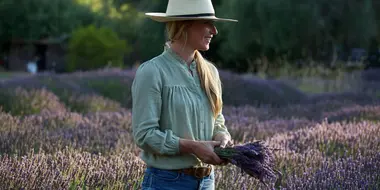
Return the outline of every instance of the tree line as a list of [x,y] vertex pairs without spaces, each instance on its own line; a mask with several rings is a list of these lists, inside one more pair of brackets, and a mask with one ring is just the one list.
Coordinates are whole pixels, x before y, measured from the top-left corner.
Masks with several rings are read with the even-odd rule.
[[[374,0],[261,0],[246,0],[230,1],[213,0],[217,16],[238,19],[239,23],[216,23],[219,33],[211,45],[210,51],[204,52],[205,56],[222,68],[228,68],[239,72],[256,71],[260,67],[273,68],[288,64],[301,67],[312,64],[321,64],[327,67],[333,67],[337,61],[346,62],[352,60],[364,59],[366,63],[376,65],[379,61],[378,45],[380,38],[380,13],[375,10],[380,10],[380,1]],[[144,17],[144,13],[157,11],[162,12],[166,10],[167,1],[157,0],[40,0],[26,1],[0,0],[0,43],[4,44],[10,39],[38,39],[44,36],[59,36],[63,34],[70,34],[75,28],[91,25],[106,27],[110,28],[122,38],[132,50],[125,54],[126,64],[131,65],[136,62],[142,62],[156,55],[162,51],[165,40],[165,26],[161,23],[157,23]]]

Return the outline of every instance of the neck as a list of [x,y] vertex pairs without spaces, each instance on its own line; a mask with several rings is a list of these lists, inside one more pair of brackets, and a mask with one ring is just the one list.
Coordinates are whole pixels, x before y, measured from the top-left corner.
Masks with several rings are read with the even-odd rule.
[[194,60],[195,54],[195,50],[187,46],[183,46],[183,44],[178,42],[173,42],[171,45],[171,49],[185,61],[188,65]]

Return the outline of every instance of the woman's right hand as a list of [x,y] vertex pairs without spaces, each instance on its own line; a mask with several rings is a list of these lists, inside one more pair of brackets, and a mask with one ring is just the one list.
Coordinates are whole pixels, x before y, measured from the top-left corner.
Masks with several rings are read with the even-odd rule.
[[221,159],[219,157],[214,151],[214,147],[218,146],[222,143],[219,141],[194,141],[182,139],[180,141],[180,148],[182,153],[190,153],[194,154],[203,162],[209,164],[216,165],[220,165],[224,163],[225,162]]

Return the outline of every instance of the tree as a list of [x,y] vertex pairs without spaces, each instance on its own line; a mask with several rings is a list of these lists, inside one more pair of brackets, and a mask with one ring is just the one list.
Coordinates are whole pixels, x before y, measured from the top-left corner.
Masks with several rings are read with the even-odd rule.
[[95,23],[101,18],[91,12],[91,10],[84,6],[79,5],[73,0],[40,0],[26,1],[0,0],[0,17],[2,18],[0,21],[0,40],[3,42],[12,38],[33,39],[38,39],[42,36],[58,36],[64,34],[69,34],[74,29],[79,26]]
[[369,44],[369,40],[377,34],[378,20],[375,13],[372,0],[311,0],[307,1],[299,0],[274,0],[270,1],[262,0],[240,0],[238,1],[223,1],[218,8],[218,12],[223,12],[226,16],[238,19],[239,23],[232,25],[228,23],[222,25],[222,30],[225,36],[222,41],[220,54],[226,62],[233,65],[238,61],[247,68],[251,61],[263,56],[269,58],[272,62],[278,58],[288,60],[311,59],[328,63],[331,59],[337,46],[343,46],[346,52],[351,48],[356,47],[367,48]]
[[254,1],[248,0],[241,0],[237,1],[223,1],[218,11],[225,13],[228,17],[237,18],[240,22],[232,26],[228,23],[222,25],[223,30],[227,35],[222,46],[221,53],[227,61],[233,60],[237,57],[243,57],[247,59],[254,59],[258,57],[265,56],[273,60],[278,56],[289,54],[290,50],[295,49],[299,46],[298,51],[303,48],[298,44],[303,44],[309,40],[311,36],[315,35],[318,31],[320,27],[318,23],[317,12],[314,1],[286,0],[276,0],[272,1],[258,0]]

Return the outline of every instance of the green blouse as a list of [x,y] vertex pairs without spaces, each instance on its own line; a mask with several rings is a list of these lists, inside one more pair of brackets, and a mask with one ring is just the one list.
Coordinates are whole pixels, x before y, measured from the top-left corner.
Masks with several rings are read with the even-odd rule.
[[[152,59],[141,64],[137,70],[132,86],[132,119],[133,137],[136,144],[143,150],[140,156],[143,161],[149,166],[164,169],[176,169],[185,168],[202,165],[201,161],[194,155],[179,155],[179,138],[197,140],[211,140],[218,133],[223,133],[230,135],[225,125],[224,117],[221,112],[215,120],[212,111],[206,95],[201,87],[199,78],[197,74],[195,61],[188,67],[185,61],[183,60],[169,48],[161,54]],[[212,65],[217,75],[219,77],[216,67]]]

